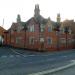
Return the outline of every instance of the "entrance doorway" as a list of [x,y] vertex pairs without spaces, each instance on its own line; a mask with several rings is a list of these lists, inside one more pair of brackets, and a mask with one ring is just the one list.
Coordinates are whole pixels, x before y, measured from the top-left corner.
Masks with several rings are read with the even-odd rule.
[[43,51],[44,49],[44,38],[40,38],[40,45],[41,43],[40,50]]

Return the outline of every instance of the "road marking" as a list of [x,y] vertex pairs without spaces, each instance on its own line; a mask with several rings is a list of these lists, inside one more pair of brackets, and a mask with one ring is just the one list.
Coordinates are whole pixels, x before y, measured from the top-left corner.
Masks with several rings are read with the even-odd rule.
[[2,55],[1,58],[7,58],[7,56],[6,55]]
[[13,58],[15,56],[13,55],[9,55],[10,58]]
[[30,56],[37,56],[35,55],[27,55]]
[[43,63],[49,61],[56,60],[54,59],[50,59],[44,60],[45,59],[42,60],[38,61],[40,60],[36,61],[32,61],[24,63],[26,64],[34,64],[37,63],[35,64],[39,63]]
[[17,57],[22,57],[19,55],[14,55]]
[[31,75],[42,75],[49,74],[62,70],[69,68],[73,66],[75,66],[75,60],[71,60],[71,63],[67,65],[53,69],[40,72],[36,73],[28,74]]
[[12,49],[11,50],[11,51],[17,54],[21,55],[22,54]]
[[68,56],[61,56],[65,58]]
[[15,55],[18,57],[22,56],[25,57],[29,57],[34,56],[36,55],[25,55],[18,52],[12,49],[11,50],[15,53],[19,55]]

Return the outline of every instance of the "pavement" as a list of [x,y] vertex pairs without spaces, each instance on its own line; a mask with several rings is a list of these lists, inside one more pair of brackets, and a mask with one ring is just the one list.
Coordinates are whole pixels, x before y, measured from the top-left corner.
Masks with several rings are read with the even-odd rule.
[[7,47],[0,47],[0,75],[29,75],[35,73],[46,71],[46,70],[50,70],[61,67],[61,66],[65,66],[71,63],[70,61],[73,60],[75,60],[75,50],[66,51],[58,52],[51,52],[53,53],[47,52],[42,52],[44,53],[40,52],[37,52],[29,51],[22,49],[18,49]]

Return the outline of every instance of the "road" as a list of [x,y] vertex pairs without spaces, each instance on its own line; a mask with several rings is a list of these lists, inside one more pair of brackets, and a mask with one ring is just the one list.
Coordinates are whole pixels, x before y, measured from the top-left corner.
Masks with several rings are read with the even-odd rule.
[[47,75],[75,75],[75,66],[72,66],[72,67],[65,69],[61,71],[55,72],[56,73],[46,74]]
[[44,53],[37,52],[27,51],[23,49],[18,49],[6,47],[0,47],[0,75],[27,75],[40,72],[47,70],[49,70],[60,67],[65,65],[70,64],[71,59],[72,60],[75,60],[75,50],[68,51],[56,52],[51,53],[49,52],[42,52]]

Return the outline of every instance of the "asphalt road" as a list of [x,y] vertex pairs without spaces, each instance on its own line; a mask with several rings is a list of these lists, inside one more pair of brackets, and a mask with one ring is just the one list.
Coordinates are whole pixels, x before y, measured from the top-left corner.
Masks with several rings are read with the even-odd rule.
[[61,71],[56,72],[51,74],[46,74],[49,75],[75,75],[75,66],[72,66],[72,67],[65,69]]
[[0,75],[26,75],[36,73],[40,71],[44,71],[50,69],[52,69],[62,66],[69,64],[71,60],[75,60],[75,52],[74,50],[70,51],[55,52],[52,53],[48,52],[42,52],[44,53],[40,52],[42,53],[38,52],[32,52],[21,49],[17,49],[6,47],[0,47]]

